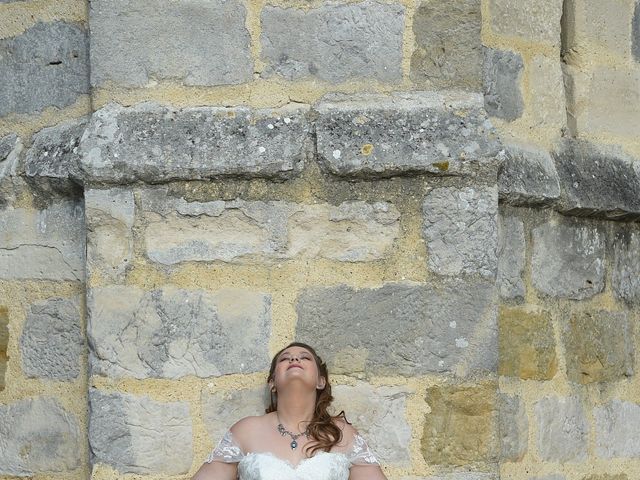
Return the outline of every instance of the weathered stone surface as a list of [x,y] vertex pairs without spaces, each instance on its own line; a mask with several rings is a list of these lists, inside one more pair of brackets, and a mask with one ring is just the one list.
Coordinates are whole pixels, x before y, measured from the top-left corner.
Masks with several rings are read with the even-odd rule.
[[499,375],[518,377],[523,379],[546,380],[552,379],[557,371],[556,343],[552,324],[549,312],[543,311],[529,307],[501,307],[499,317],[499,360],[498,371]]
[[93,463],[106,463],[121,473],[178,475],[187,473],[191,467],[193,456],[192,422],[189,412],[189,405],[185,402],[157,402],[146,396],[138,396],[122,393],[105,393],[92,388],[89,392],[90,411],[89,428],[89,443],[94,456]]
[[497,258],[498,260],[496,284],[501,298],[506,299],[516,299],[520,300],[524,299],[525,289],[523,278],[526,258],[526,248],[524,232],[524,224],[518,217],[512,216],[499,215],[498,220],[498,241]]
[[558,176],[553,159],[548,152],[532,146],[511,144],[507,146],[507,153],[505,161],[501,166],[498,175],[499,197],[501,201],[515,206],[542,205],[551,205],[556,203],[560,195],[560,188]]
[[62,22],[38,23],[19,36],[0,40],[0,76],[3,80],[3,86],[0,90],[0,118],[10,113],[27,114],[39,112],[48,107],[65,107],[75,102],[79,96],[89,92],[87,60],[87,45],[86,32],[79,25]]
[[520,84],[520,79],[524,66],[522,58],[518,53],[504,50],[500,50],[484,47],[483,78],[486,110],[489,115],[509,121],[515,120],[522,115],[524,107]]
[[76,469],[81,466],[81,441],[78,421],[74,415],[64,410],[54,398],[34,397],[7,405],[0,405],[0,474],[12,476],[32,476],[37,473],[46,472],[56,472],[61,473]]
[[330,97],[313,108],[319,117],[315,120],[317,139],[317,151],[320,162],[330,173],[352,177],[386,177],[405,174],[420,174],[453,175],[476,174],[482,165],[499,163],[501,147],[497,134],[488,120],[480,95],[450,92],[424,92],[386,95],[365,95],[358,97]]
[[640,257],[637,252],[640,252],[640,230],[632,230],[633,227],[625,225],[616,234],[613,244],[613,261],[612,284],[614,293],[617,297],[626,301],[632,304],[640,303]]
[[204,377],[260,371],[269,367],[268,342],[271,327],[270,312],[270,295],[237,289],[224,289],[214,293],[197,290],[185,290],[167,286],[161,289],[147,292],[133,286],[111,286],[91,289],[88,298],[89,321],[88,335],[91,348],[90,359],[93,373],[115,377],[147,378],[151,377],[174,378],[189,375]]
[[566,480],[565,476],[561,474],[552,474],[548,475],[532,477],[531,476],[530,480]]
[[23,147],[20,137],[15,134],[8,134],[0,139],[0,208],[2,208],[14,199],[19,188],[16,184],[17,181],[18,167]]
[[602,458],[640,458],[640,439],[637,433],[640,428],[640,404],[615,399],[605,405],[594,408],[596,439],[596,454]]
[[82,280],[84,276],[84,214],[82,204],[71,201],[66,201],[53,204],[46,209],[41,211],[18,208],[10,208],[0,211],[0,279],[39,279],[62,280]]
[[[534,56],[527,65],[528,83],[530,91],[529,98],[534,99],[526,105],[530,118],[530,127],[541,132],[546,128],[547,136],[552,138],[564,135],[567,123],[567,102],[562,63],[558,61],[557,54],[545,55],[540,54]],[[560,9],[561,4],[553,3]]]
[[459,88],[480,92],[482,85],[482,65],[483,59],[481,35],[481,9],[479,0],[455,0],[446,2],[422,2],[414,15],[413,30],[416,41],[416,47],[411,59],[411,78],[417,82],[428,81],[432,88]]
[[80,370],[80,365],[82,349],[84,343],[81,331],[80,306],[78,298],[68,299],[54,298],[31,305],[20,339],[20,347],[23,370],[28,377],[35,377],[59,380],[70,380],[78,377]]
[[90,5],[91,55],[91,84],[97,86],[110,82],[120,85],[139,87],[154,85],[159,81],[170,80],[181,82],[187,85],[199,85],[206,86],[244,83],[253,79],[253,63],[250,50],[250,37],[245,25],[246,11],[244,3],[238,0],[192,0],[188,2],[175,2],[167,0],[153,0],[142,2],[134,0],[93,0]]
[[428,266],[431,271],[443,275],[478,274],[485,277],[492,278],[496,276],[497,268],[497,225],[498,191],[496,186],[461,187],[447,187],[435,188],[427,194],[423,204],[424,227],[423,232],[427,244]]
[[404,6],[366,0],[358,3],[340,4],[328,4],[306,10],[295,8],[284,8],[266,5],[261,11],[261,56],[267,65],[262,75],[269,76],[277,73],[290,81],[311,77],[333,83],[339,83],[354,78],[370,78],[385,82],[401,80],[402,40],[404,25]]
[[125,273],[133,258],[133,240],[132,229],[134,221],[135,209],[133,190],[122,188],[101,189],[88,189],[84,192],[87,230],[87,271],[90,276],[97,275],[108,278],[117,282],[123,280]]
[[430,372],[456,372],[458,368],[472,372],[497,370],[496,294],[492,282],[487,280],[438,279],[432,284],[421,285],[397,283],[387,284],[379,288],[356,290],[345,285],[309,288],[303,291],[298,298],[296,335],[299,340],[311,343],[321,351],[332,372],[345,374],[400,375],[414,376]]
[[547,396],[536,402],[534,407],[538,424],[538,437],[537,442],[538,452],[543,461],[566,462],[577,462],[586,460],[587,456],[588,436],[589,427],[579,398],[575,397],[555,397]]
[[604,255],[605,241],[603,233],[596,227],[585,224],[570,222],[562,223],[548,222],[533,229],[532,281],[536,289],[548,295],[573,299],[583,299],[588,298],[602,291],[604,287]]
[[411,437],[411,429],[405,417],[407,398],[410,392],[406,387],[374,387],[363,383],[359,383],[354,386],[340,385],[332,389],[335,400],[336,411],[346,410],[348,419],[364,437],[376,455],[385,465],[401,467],[408,467],[411,463],[409,448]]
[[515,462],[520,461],[526,453],[528,445],[528,433],[529,429],[527,416],[524,403],[520,397],[500,394],[498,398],[498,427],[501,449],[500,459]]
[[565,345],[568,379],[583,384],[620,380],[633,375],[633,338],[630,322],[625,312],[612,312],[602,311],[573,313],[570,318],[568,324],[563,332],[563,341]]
[[536,0],[528,2],[523,2],[516,0],[490,0],[489,9],[491,21],[491,27],[494,32],[504,35],[521,37],[530,41],[551,43],[557,46],[560,36],[560,21],[562,14],[562,3],[551,0]]
[[247,108],[199,107],[176,110],[153,103],[142,103],[128,108],[111,103],[94,113],[81,143],[82,162],[81,168],[85,181],[120,184],[138,181],[156,183],[174,180],[189,180],[228,176],[288,178],[300,172],[314,150],[305,108],[291,107],[257,110]]
[[455,472],[453,473],[446,473],[439,475],[435,476],[421,477],[411,476],[401,477],[401,480],[498,480],[498,473],[478,472]]
[[583,477],[583,480],[628,480],[628,479],[627,475],[623,473],[624,474],[596,474],[590,475]]
[[427,390],[427,401],[432,411],[426,415],[421,445],[421,451],[427,464],[452,465],[458,466],[474,462],[496,462],[499,454],[499,447],[497,421],[497,386],[494,382],[469,386],[440,386],[432,387]]
[[615,219],[640,219],[640,172],[634,159],[613,148],[598,147],[586,142],[566,140],[554,154],[555,161],[562,191],[561,200],[558,206],[560,211],[576,215],[587,215]]
[[0,305],[0,392],[5,389],[6,384],[5,381],[5,374],[7,369],[8,359],[8,352],[9,332],[8,328],[9,320],[8,311],[6,307]]
[[632,23],[632,53],[633,57],[636,62],[640,62],[640,3],[636,3]]

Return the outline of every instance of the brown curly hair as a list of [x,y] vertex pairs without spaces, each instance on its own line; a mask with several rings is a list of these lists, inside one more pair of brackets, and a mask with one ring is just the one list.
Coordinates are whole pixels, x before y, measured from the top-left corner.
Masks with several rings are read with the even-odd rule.
[[[329,452],[333,446],[339,443],[342,438],[342,430],[335,424],[334,420],[339,419],[348,424],[344,410],[336,415],[331,415],[328,411],[329,406],[333,400],[327,367],[325,362],[320,358],[313,348],[304,343],[298,342],[293,342],[288,345],[275,354],[272,360],[267,382],[268,383],[273,380],[278,357],[286,349],[294,346],[303,348],[309,351],[314,358],[318,369],[319,375],[325,378],[325,388],[316,390],[316,398],[315,407],[312,419],[308,426],[309,437],[314,440],[305,446],[305,455],[310,456],[320,450]],[[266,411],[268,413],[277,411],[277,394],[272,391],[270,397],[270,404]]]

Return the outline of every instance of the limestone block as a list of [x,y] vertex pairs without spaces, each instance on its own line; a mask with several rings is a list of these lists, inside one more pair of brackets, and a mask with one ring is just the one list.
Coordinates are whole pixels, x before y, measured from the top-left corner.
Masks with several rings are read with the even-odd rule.
[[640,62],[640,3],[636,3],[632,23],[632,52],[633,58],[636,62]]
[[9,328],[8,330],[9,320],[8,311],[6,307],[0,305],[0,392],[5,389],[6,384],[5,379],[5,374],[7,369],[8,359]]
[[621,474],[596,474],[590,475],[583,477],[583,480],[628,480],[627,474],[623,473]]
[[3,80],[3,85],[0,91],[0,118],[12,113],[29,114],[40,112],[49,107],[63,108],[74,103],[80,95],[89,93],[87,42],[86,33],[82,27],[76,24],[57,21],[49,23],[37,23],[20,35],[0,40],[0,76]]
[[0,208],[4,208],[4,206],[13,201],[18,193],[24,185],[24,181],[17,177],[19,164],[23,147],[20,137],[17,134],[13,133],[0,138]]
[[124,184],[138,181],[157,183],[173,180],[194,180],[226,176],[290,178],[300,172],[313,151],[310,129],[306,113],[308,108],[293,107],[259,110],[247,108],[197,107],[178,110],[148,102],[127,108],[114,104],[109,104],[94,113],[81,143],[82,162],[81,169],[87,182]]
[[253,80],[253,63],[250,50],[250,37],[245,25],[246,17],[246,8],[244,3],[238,0],[190,0],[183,2],[175,2],[168,0],[150,0],[142,2],[134,0],[93,0],[90,5],[91,55],[91,83],[95,86],[111,83],[131,87],[142,87],[154,85],[161,81],[176,81],[192,86],[206,86],[237,84]]
[[613,262],[612,285],[615,296],[632,304],[640,303],[640,258],[638,254],[640,251],[640,231],[634,230],[628,225],[624,225],[616,235],[613,244]]
[[532,477],[531,476],[530,480],[566,480],[565,476],[561,474],[552,474],[548,475]]
[[539,454],[543,461],[562,462],[579,462],[587,459],[588,436],[589,428],[579,397],[567,397],[547,396],[535,403],[534,408],[538,424],[538,432],[537,445]]
[[64,410],[55,399],[46,397],[35,397],[21,400],[15,403],[0,406],[0,474],[11,476],[32,476],[38,473],[65,473],[81,467],[81,443],[79,424],[75,415]]
[[[527,105],[533,124],[537,128],[545,127],[554,128],[559,136],[562,129],[567,125],[566,96],[563,74],[561,63],[556,54],[550,57],[536,54],[526,66],[531,101]],[[547,0],[546,4],[552,4],[554,9],[561,9],[562,3]],[[510,0],[510,2],[525,6],[531,5],[530,2],[523,3]],[[558,28],[561,23],[557,22]],[[558,36],[556,42],[560,41]]]
[[497,385],[490,382],[471,386],[435,386],[427,389],[427,401],[432,411],[426,415],[421,445],[421,451],[427,464],[462,466],[473,462],[497,462],[499,446],[497,427]]
[[497,473],[479,472],[455,472],[451,473],[444,473],[440,475],[434,476],[423,477],[409,476],[401,477],[401,480],[498,480],[499,477]]
[[10,207],[0,212],[0,279],[37,279],[60,280],[82,280],[84,276],[84,214],[82,204],[72,201],[62,201],[51,205],[47,208],[39,211]]
[[411,79],[422,84],[426,80],[433,89],[450,88],[457,88],[474,91],[480,91],[482,86],[482,63],[483,59],[481,34],[481,9],[479,0],[456,0],[445,2],[422,2],[414,14],[413,31],[416,41],[416,47],[411,58]]
[[409,448],[411,437],[411,429],[407,422],[405,415],[407,397],[410,392],[406,387],[376,387],[363,383],[359,383],[354,386],[339,385],[332,389],[335,399],[334,404],[337,411],[345,410],[348,419],[365,439],[381,463],[385,465],[401,467],[408,467],[411,463]]
[[497,225],[498,191],[496,186],[478,186],[476,187],[445,187],[435,188],[426,195],[423,205],[424,226],[423,234],[426,241],[428,257],[428,269],[442,275],[478,274],[488,278],[495,278],[497,270]]
[[522,115],[524,107],[520,83],[524,65],[521,55],[514,52],[489,48],[484,48],[483,79],[485,106],[487,113],[491,116],[503,119],[510,122],[517,119]]
[[604,234],[596,227],[586,224],[575,222],[558,223],[551,221],[533,229],[532,279],[534,287],[543,293],[551,296],[575,299],[583,299],[588,298],[602,291],[604,287],[604,261],[605,241]]
[[263,61],[268,65],[262,75],[269,76],[276,74],[288,80],[315,78],[332,83],[339,83],[356,78],[392,82],[401,80],[402,40],[404,28],[404,6],[395,4],[366,0],[358,3],[338,4],[325,4],[311,9],[287,8],[266,5],[261,11],[261,53]]
[[93,463],[103,463],[109,465],[121,473],[126,473],[176,475],[185,474],[190,470],[193,458],[192,424],[188,404],[184,402],[157,402],[146,396],[139,396],[123,393],[106,393],[92,388],[89,392],[89,441],[93,457]]
[[271,300],[269,295],[238,289],[225,289],[212,293],[199,290],[186,290],[168,286],[161,289],[146,292],[134,286],[110,286],[92,289],[88,295],[90,358],[92,373],[111,377],[156,378],[176,378],[188,375],[204,377],[261,371],[269,367],[268,342],[271,327],[270,310]]
[[529,307],[501,307],[499,317],[499,357],[498,374],[506,376],[518,377],[523,379],[546,380],[552,379],[557,371],[556,343],[552,324],[549,312],[539,310]]
[[501,451],[500,457],[502,461],[509,461],[516,462],[521,460],[527,451],[529,426],[524,403],[520,397],[507,395],[503,394],[499,394],[498,401],[498,422]]
[[570,318],[568,324],[563,332],[563,341],[565,345],[567,368],[567,373],[569,380],[583,384],[620,380],[633,375],[633,345],[631,325],[626,313],[622,312],[597,311],[574,313]]
[[330,97],[313,108],[318,117],[315,121],[319,162],[331,173],[342,176],[376,178],[407,174],[426,173],[438,175],[477,175],[482,165],[498,163],[501,147],[497,134],[488,119],[479,95],[454,92],[422,92],[386,95],[364,95],[357,97]]
[[77,378],[80,373],[80,363],[84,342],[81,330],[80,307],[79,298],[53,298],[45,301],[32,304],[25,323],[20,339],[20,347],[23,371],[27,377],[45,378],[59,380],[69,380]]
[[526,258],[526,248],[523,221],[517,217],[513,216],[498,215],[498,240],[497,259],[498,259],[496,284],[501,298],[506,299],[516,299],[520,300],[524,299],[525,289],[523,278]]
[[560,31],[562,11],[562,4],[553,0],[536,0],[525,2],[514,0],[490,0],[489,5],[489,12],[491,20],[491,29],[495,32],[510,37],[519,37],[534,42],[550,43],[557,46],[560,40]]
[[496,298],[493,282],[486,280],[438,279],[428,284],[389,283],[379,288],[365,288],[357,290],[344,285],[332,287],[315,287],[304,290],[298,297],[296,335],[299,340],[309,342],[321,351],[332,372],[354,375],[398,375],[413,376],[431,372],[453,372],[462,367],[471,372],[495,372],[497,359]]
[[640,428],[640,404],[615,399],[604,405],[594,408],[596,439],[596,455],[601,458],[640,458],[640,439],[637,433]]

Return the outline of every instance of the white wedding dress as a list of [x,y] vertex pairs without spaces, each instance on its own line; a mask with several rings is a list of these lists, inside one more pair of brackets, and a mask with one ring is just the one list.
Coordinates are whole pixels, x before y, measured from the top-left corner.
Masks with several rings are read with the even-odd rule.
[[342,452],[319,452],[311,457],[303,459],[296,465],[267,452],[256,452],[244,453],[239,446],[235,443],[231,432],[227,431],[217,447],[211,452],[206,460],[207,464],[216,461],[231,463],[238,463],[238,480],[349,480],[349,470],[352,465],[378,465],[379,463],[363,438],[356,434],[349,448]]

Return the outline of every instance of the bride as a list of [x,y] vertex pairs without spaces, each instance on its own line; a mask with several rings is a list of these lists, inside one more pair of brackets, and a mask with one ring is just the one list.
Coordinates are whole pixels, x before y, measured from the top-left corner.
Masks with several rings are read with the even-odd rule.
[[295,342],[284,348],[273,357],[267,382],[271,391],[271,403],[265,415],[243,418],[230,428],[191,480],[386,480],[378,462],[364,440],[346,419],[344,412],[332,417],[327,410],[333,398],[326,365],[309,345]]

